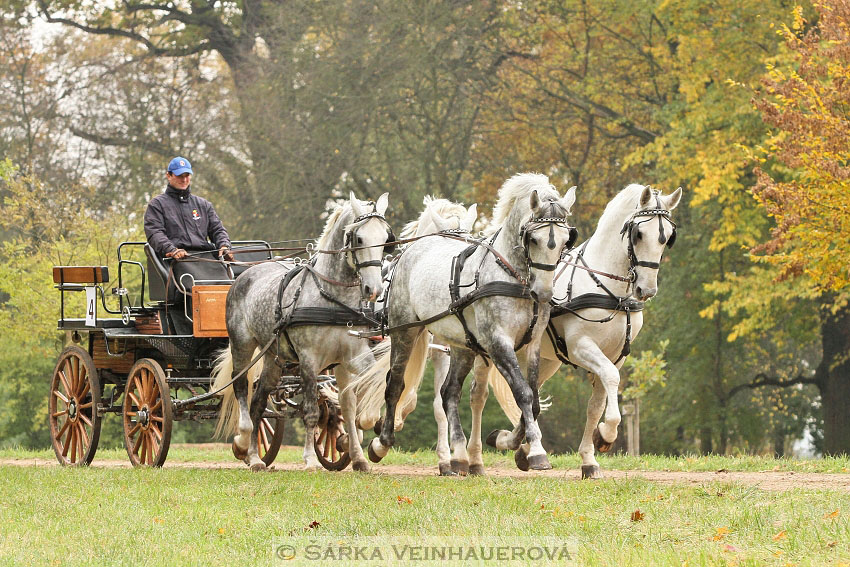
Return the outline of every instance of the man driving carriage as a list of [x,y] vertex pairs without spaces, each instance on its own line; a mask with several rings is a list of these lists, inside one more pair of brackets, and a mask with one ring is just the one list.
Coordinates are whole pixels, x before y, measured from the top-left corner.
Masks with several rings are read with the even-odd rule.
[[209,201],[191,193],[191,180],[193,173],[190,162],[181,156],[172,159],[168,165],[166,173],[167,186],[164,192],[151,200],[144,215],[144,228],[147,240],[159,255],[180,260],[188,256],[187,249],[211,250],[211,242],[218,251],[218,256],[232,260],[230,239],[213,206]]

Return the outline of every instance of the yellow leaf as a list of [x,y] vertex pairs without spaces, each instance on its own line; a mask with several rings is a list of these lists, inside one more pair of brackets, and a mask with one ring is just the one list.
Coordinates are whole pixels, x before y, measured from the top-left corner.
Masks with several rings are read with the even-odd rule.
[[785,538],[787,534],[785,530],[780,531],[780,532],[773,536],[773,541],[779,541]]
[[838,508],[832,512],[826,514],[822,517],[825,519],[829,519],[838,517],[839,513],[839,512]]

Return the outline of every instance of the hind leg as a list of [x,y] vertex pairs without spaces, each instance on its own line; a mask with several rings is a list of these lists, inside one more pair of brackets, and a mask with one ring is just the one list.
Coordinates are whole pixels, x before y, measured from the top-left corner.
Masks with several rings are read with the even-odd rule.
[[451,467],[452,473],[466,475],[469,471],[469,459],[466,448],[467,439],[464,434],[459,416],[458,408],[464,382],[467,375],[473,366],[475,356],[473,352],[465,349],[457,348],[452,349],[450,369],[445,383],[442,388],[441,394],[448,419],[452,450]]
[[351,375],[356,374],[355,370],[347,365],[336,366],[335,372],[337,384],[340,393],[339,397],[341,410],[346,429],[346,435],[342,440],[348,446],[342,449],[348,450],[354,471],[369,472],[370,468],[361,448],[359,433],[355,426],[356,406],[357,401],[355,392],[348,388]]
[[601,470],[595,456],[593,437],[595,431],[605,407],[606,397],[605,389],[602,384],[598,376],[592,376],[592,393],[587,406],[587,415],[586,424],[581,442],[578,450],[582,460],[582,478],[597,479],[603,478]]
[[278,368],[274,361],[274,355],[266,354],[263,360],[264,366],[252,397],[250,408],[250,416],[252,424],[252,430],[250,435],[248,452],[245,460],[252,470],[257,471],[263,470],[267,467],[258,455],[258,433],[263,414],[266,409],[270,392],[276,387],[279,377]]
[[[239,412],[239,416],[236,428],[236,433],[233,439],[232,449],[235,457],[248,463],[247,459],[250,445],[250,440],[253,429],[250,413],[250,402],[248,398],[249,387],[248,378],[250,371],[245,371],[243,375],[234,381],[232,386]],[[256,345],[250,341],[240,343],[232,339],[231,344],[231,350],[233,358],[233,373],[240,373],[251,362]]]
[[373,439],[368,450],[370,460],[378,462],[387,455],[395,440],[395,418],[397,405],[404,387],[404,374],[414,345],[423,329],[413,329],[401,331],[391,334],[391,363],[385,393],[386,412],[382,425],[380,436]]
[[489,376],[489,368],[484,363],[482,358],[476,357],[474,366],[473,381],[470,394],[470,405],[472,412],[472,422],[469,443],[467,449],[469,454],[470,464],[469,474],[474,475],[485,475],[483,460],[482,434],[481,429],[483,411],[489,394],[488,380]]
[[440,475],[451,475],[449,438],[448,431],[448,420],[443,405],[443,400],[440,391],[447,378],[450,362],[449,354],[432,349],[431,358],[434,370],[434,394],[433,409],[436,422],[438,435],[436,447]]
[[302,403],[302,418],[305,428],[305,438],[302,456],[304,461],[306,470],[316,470],[322,468],[315,453],[315,438],[317,426],[320,415],[318,404],[317,369],[313,361],[305,358],[299,361],[300,375],[302,383],[303,398]]

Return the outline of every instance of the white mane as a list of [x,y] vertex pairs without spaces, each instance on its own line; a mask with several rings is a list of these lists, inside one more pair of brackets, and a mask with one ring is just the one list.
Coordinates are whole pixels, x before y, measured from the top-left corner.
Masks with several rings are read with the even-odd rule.
[[[404,239],[419,235],[418,231],[425,218],[432,212],[441,218],[446,219],[453,217],[457,217],[460,221],[468,211],[463,205],[441,198],[434,198],[429,195],[423,199],[425,207],[417,220],[408,222],[403,228],[400,234],[400,238]],[[430,230],[433,227],[426,227],[422,227]]]
[[337,224],[339,223],[344,214],[350,211],[352,206],[347,202],[343,205],[338,205],[330,214],[325,224],[323,232],[317,241],[317,246],[319,250],[324,250],[329,249],[331,242],[331,237]]
[[549,181],[548,175],[536,173],[521,173],[513,176],[502,185],[498,192],[498,200],[493,210],[493,216],[492,225],[498,227],[505,223],[517,200],[528,196],[536,189],[542,198],[548,193],[553,193],[556,199],[560,197],[555,188]]

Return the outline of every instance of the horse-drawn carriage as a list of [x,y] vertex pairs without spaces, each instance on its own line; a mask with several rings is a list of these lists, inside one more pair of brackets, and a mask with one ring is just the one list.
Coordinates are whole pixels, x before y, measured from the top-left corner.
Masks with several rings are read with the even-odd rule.
[[[107,291],[110,275],[107,266],[54,266],[53,277],[61,299],[59,330],[65,331],[67,347],[60,354],[52,376],[48,406],[51,441],[59,462],[68,465],[91,464],[97,449],[103,417],[110,412],[122,416],[124,443],[132,465],[162,466],[167,458],[174,421],[217,419],[222,402],[212,389],[211,374],[218,351],[228,346],[224,301],[234,279],[252,263],[273,261],[273,250],[266,241],[234,241],[234,251],[239,261],[232,264],[218,261],[211,252],[192,253],[189,261],[166,263],[145,242],[124,242],[118,246],[117,286]],[[256,435],[261,458],[268,465],[275,459],[281,444],[285,419],[300,416],[302,394],[297,365],[283,364],[277,388],[272,393]],[[350,461],[344,447],[337,448],[336,440],[344,431],[334,394],[334,377],[322,375],[319,402],[321,414],[314,441],[318,461],[326,468],[339,471]],[[66,292],[85,293],[85,318],[66,318]],[[137,261],[143,249],[145,263]]]

